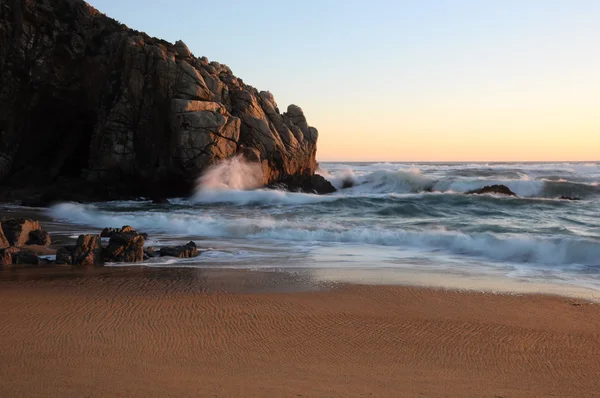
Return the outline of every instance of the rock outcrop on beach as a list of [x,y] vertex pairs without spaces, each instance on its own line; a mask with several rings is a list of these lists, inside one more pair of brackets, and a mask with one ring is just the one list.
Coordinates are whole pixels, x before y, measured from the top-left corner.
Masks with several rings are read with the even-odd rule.
[[160,256],[167,256],[179,258],[190,258],[198,256],[198,251],[195,242],[191,241],[184,245],[168,247],[162,247],[160,250]]
[[41,229],[39,222],[31,219],[23,218],[13,218],[5,217],[0,220],[0,266],[4,266],[17,264],[24,265],[37,265],[41,264],[40,258],[33,249],[51,245],[51,239],[49,234]]
[[86,235],[80,235],[77,240],[75,245],[62,247],[57,250],[56,257],[56,264],[63,265],[78,265],[83,266],[100,265],[104,265],[103,250],[100,237],[101,236],[88,234]]
[[194,56],[182,41],[172,44],[134,30],[102,14],[81,0],[7,0],[0,8],[0,180],[2,199],[20,199],[28,192],[28,203],[39,205],[66,199],[80,200],[120,198],[142,196],[160,199],[170,196],[188,194],[202,171],[219,160],[241,154],[261,164],[265,185],[292,179],[306,185],[316,169],[315,155],[318,131],[310,127],[301,108],[292,104],[281,114],[272,94],[247,85],[225,65]]
[[37,245],[48,246],[51,244],[51,239],[48,233],[42,230],[39,222],[31,219],[21,218],[4,218],[0,220],[0,248],[11,246]]
[[123,227],[124,231],[111,234],[108,246],[105,250],[105,256],[107,261],[116,262],[140,262],[144,260],[144,249],[145,239],[144,235],[137,232],[130,227],[130,231]]

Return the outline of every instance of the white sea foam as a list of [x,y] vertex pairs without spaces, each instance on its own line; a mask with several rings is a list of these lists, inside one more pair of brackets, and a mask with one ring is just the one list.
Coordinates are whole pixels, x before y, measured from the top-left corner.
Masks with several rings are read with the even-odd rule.
[[233,190],[247,190],[259,188],[263,182],[263,174],[261,165],[259,163],[247,162],[242,156],[239,156],[224,160],[211,167],[199,178],[197,188],[199,192],[206,191]]
[[[463,193],[479,189],[491,185],[505,185],[519,196],[533,198],[557,198],[564,195],[580,197],[599,196],[598,184],[594,173],[600,172],[600,166],[593,164],[588,165],[576,164],[566,166],[562,164],[522,165],[515,164],[486,166],[480,165],[422,165],[418,168],[410,164],[397,165],[391,164],[376,164],[378,165],[355,166],[351,168],[347,165],[336,165],[333,170],[321,172],[339,190],[347,180],[355,185],[350,189],[343,190],[344,194],[393,193],[415,193],[429,191],[455,193]],[[585,169],[586,173],[573,175],[568,174],[575,170]],[[463,173],[453,177],[448,171],[455,172],[462,169]],[[554,172],[553,176],[547,173]]]
[[600,242],[595,240],[564,236],[553,238],[528,235],[519,235],[503,236],[490,233],[476,233],[470,234],[453,231],[436,230],[416,231],[377,228],[364,225],[352,227],[330,221],[319,222],[299,220],[280,220],[270,217],[246,218],[241,217],[231,218],[198,214],[174,214],[150,212],[136,213],[115,213],[103,212],[92,206],[75,204],[61,204],[50,208],[51,217],[75,223],[99,227],[129,224],[141,230],[166,232],[171,234],[210,237],[260,239],[295,242],[308,242],[321,244],[342,243],[389,246],[409,250],[435,252],[507,262],[559,266],[581,265],[588,266],[600,266]]
[[296,205],[309,204],[333,201],[339,199],[334,196],[329,196],[287,192],[278,190],[260,189],[251,191],[233,190],[202,190],[196,193],[192,199],[196,203],[210,204],[225,203],[239,205],[276,205],[280,204],[285,205]]

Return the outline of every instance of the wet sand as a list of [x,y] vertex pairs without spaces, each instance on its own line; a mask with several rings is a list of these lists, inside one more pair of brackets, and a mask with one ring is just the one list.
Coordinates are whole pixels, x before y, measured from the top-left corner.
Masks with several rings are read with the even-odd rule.
[[540,295],[504,295],[393,286],[327,285],[315,284],[303,276],[269,272],[209,270],[151,270],[140,268],[69,272],[2,271],[0,294],[0,397],[47,396],[117,396],[138,397],[161,396],[472,396],[594,396],[600,392],[600,305],[575,299]]

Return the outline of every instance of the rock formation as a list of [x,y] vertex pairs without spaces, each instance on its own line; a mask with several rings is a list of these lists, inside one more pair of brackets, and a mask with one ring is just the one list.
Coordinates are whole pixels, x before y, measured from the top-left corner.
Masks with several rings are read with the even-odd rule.
[[255,89],[236,77],[226,65],[195,57],[182,41],[172,44],[131,29],[102,14],[81,0],[5,0],[0,8],[0,178],[2,199],[33,192],[40,196],[28,198],[32,204],[43,205],[49,201],[69,199],[106,199],[139,196],[158,198],[189,193],[196,179],[206,167],[217,161],[241,153],[262,165],[265,185],[291,178],[309,178],[315,173],[317,130],[309,126],[301,108],[291,104],[282,115],[271,93]]
[[109,243],[104,252],[107,261],[116,262],[140,262],[144,260],[144,252],[143,248],[145,243],[145,235],[138,233],[132,228],[127,229],[124,227],[122,232],[113,233],[110,238]]
[[34,220],[22,218],[5,218],[0,221],[0,248],[10,246],[38,245],[47,246],[51,245],[51,240],[49,234],[41,229],[39,222]]
[[0,249],[0,266],[15,265],[32,265],[36,266],[40,264],[40,260],[35,252],[28,250],[12,246],[4,249]]
[[179,258],[190,258],[195,257],[199,255],[195,242],[191,241],[184,245],[169,247],[161,247],[160,252],[160,256],[169,256]]
[[466,194],[498,194],[510,196],[518,196],[513,192],[505,185],[499,185],[495,184],[490,186],[485,186],[482,188],[466,192]]
[[77,240],[75,245],[67,246],[59,248],[56,253],[56,264],[77,265],[83,266],[102,265],[104,264],[103,253],[103,249],[101,245],[101,239],[99,235],[94,235],[89,234],[85,235],[80,235]]
[[45,264],[40,259],[34,250],[40,246],[49,246],[51,243],[50,235],[45,231],[41,230],[39,222],[31,219],[21,218],[13,218],[5,217],[0,220],[0,266],[15,265],[36,265]]

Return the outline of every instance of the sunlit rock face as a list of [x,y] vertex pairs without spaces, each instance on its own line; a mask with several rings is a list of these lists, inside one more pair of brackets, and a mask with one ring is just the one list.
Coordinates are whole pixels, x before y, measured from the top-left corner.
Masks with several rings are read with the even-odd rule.
[[116,198],[129,196],[170,196],[190,193],[196,179],[208,166],[237,154],[249,155],[263,170],[264,184],[276,183],[292,176],[309,177],[315,173],[317,130],[309,126],[300,106],[290,105],[282,115],[271,93],[255,89],[236,77],[226,65],[195,57],[182,40],[172,44],[131,29],[102,14],[81,0],[7,0],[0,9],[0,185],[17,189],[51,190],[53,197],[70,196]]

